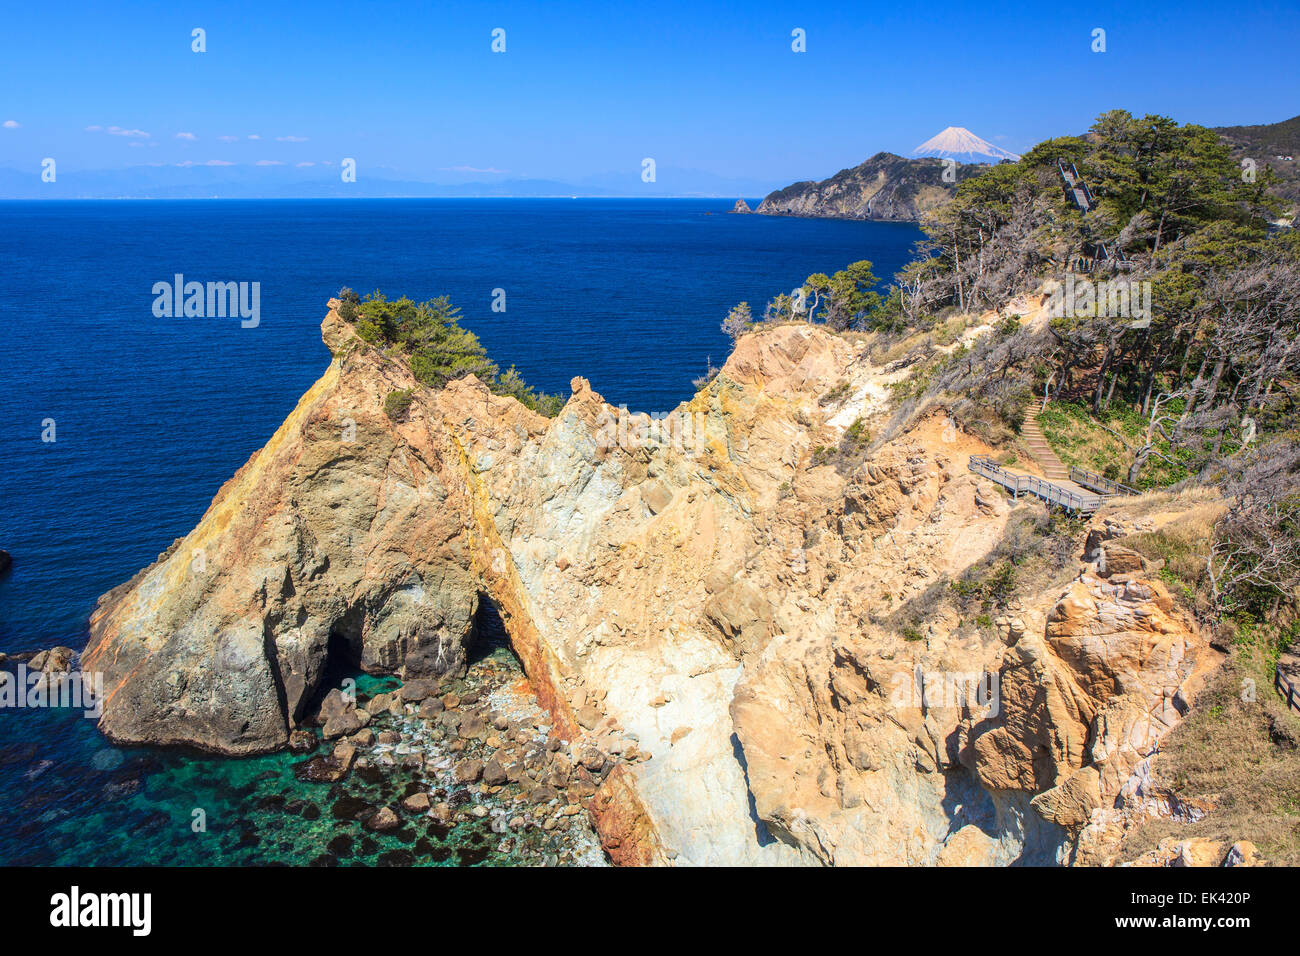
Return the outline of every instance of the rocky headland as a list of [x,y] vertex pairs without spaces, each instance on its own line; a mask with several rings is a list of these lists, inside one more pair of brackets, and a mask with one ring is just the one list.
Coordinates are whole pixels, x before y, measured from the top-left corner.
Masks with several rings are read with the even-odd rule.
[[764,198],[754,212],[767,215],[862,219],[880,221],[919,221],[922,215],[950,200],[958,183],[978,174],[988,167],[980,164],[954,163],[952,182],[945,181],[944,174],[949,167],[943,160],[932,158],[910,159],[882,151],[856,167],[842,170],[826,180],[800,182],[776,191]]
[[[1000,554],[1035,505],[1013,503],[966,469],[968,456],[993,450],[934,413],[889,430],[891,388],[908,370],[875,365],[866,346],[806,324],[777,325],[743,336],[721,372],[665,420],[619,413],[578,377],[561,412],[551,420],[465,376],[438,390],[420,387],[407,366],[364,342],[332,303],[321,329],[333,361],[269,441],[222,488],[197,526],[133,579],[100,598],[81,666],[105,673],[104,733],[116,742],[185,745],[232,756],[315,746],[315,727],[334,749],[312,758],[315,774],[346,773],[374,718],[422,722],[466,753],[438,771],[444,794],[456,784],[567,788],[547,819],[586,812],[615,864],[915,864],[1104,863],[1133,818],[1179,811],[1149,774],[1158,743],[1189,709],[1192,692],[1219,656],[1127,537],[1179,519],[1175,510],[1134,517],[1108,505],[1076,539],[1053,573],[1022,585],[997,615],[966,616],[947,599],[952,582]],[[467,709],[454,688],[469,670],[485,609],[500,615],[545,719]],[[402,679],[393,693],[357,702],[330,690],[326,675],[344,664]],[[366,826],[387,826],[406,813],[455,813],[425,791]],[[385,412],[386,397],[409,389],[412,400],[399,416]]]

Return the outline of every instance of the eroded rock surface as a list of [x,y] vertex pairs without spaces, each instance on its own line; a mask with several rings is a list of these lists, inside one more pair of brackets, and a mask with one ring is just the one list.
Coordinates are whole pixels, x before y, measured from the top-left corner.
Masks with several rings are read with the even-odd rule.
[[[1015,613],[984,629],[939,610],[918,630],[900,626],[895,609],[923,605],[931,592],[988,554],[1003,533],[1012,505],[965,469],[968,455],[991,450],[933,416],[892,442],[845,444],[849,427],[885,414],[887,393],[864,347],[803,324],[744,335],[720,375],[664,421],[619,413],[577,378],[564,411],[549,421],[467,377],[437,392],[418,387],[404,367],[362,344],[332,309],[322,329],[335,360],[269,442],[223,487],[199,525],[137,578],[100,599],[83,665],[106,672],[105,733],[122,742],[184,743],[232,755],[286,747],[333,654],[373,671],[430,681],[424,706],[439,707],[437,680],[463,672],[479,600],[498,606],[535,691],[580,764],[618,759],[587,806],[615,863],[971,864],[1072,861],[1088,825],[1096,848],[1107,846],[1100,817],[1130,796],[1160,737],[1186,708],[1187,686],[1206,659],[1205,645],[1159,583],[1117,553],[1108,569],[1091,560],[1067,588],[1023,597]],[[397,388],[415,391],[401,422],[384,415],[384,397]]]

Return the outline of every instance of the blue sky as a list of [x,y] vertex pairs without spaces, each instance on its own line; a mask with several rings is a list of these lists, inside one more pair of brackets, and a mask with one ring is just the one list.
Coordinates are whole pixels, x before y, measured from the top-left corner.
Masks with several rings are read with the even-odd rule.
[[[639,170],[641,160],[774,184],[825,176],[883,149],[905,153],[947,125],[962,126],[1017,153],[1052,134],[1080,131],[1103,109],[1119,107],[1213,125],[1272,122],[1300,113],[1295,57],[1300,42],[1300,4],[1290,3],[945,4],[936,2],[871,4],[654,2],[632,3],[393,3],[31,4],[4,0],[0,85],[0,166],[31,170],[49,155],[64,169],[116,169],[139,164],[281,164],[290,170],[355,157],[361,170],[392,178],[439,181],[523,177],[571,180],[616,170]],[[193,27],[206,29],[207,53],[190,52]],[[491,53],[491,30],[506,29],[506,53]],[[806,30],[807,53],[791,51],[792,29]],[[1090,51],[1095,27],[1106,29],[1107,52]]]

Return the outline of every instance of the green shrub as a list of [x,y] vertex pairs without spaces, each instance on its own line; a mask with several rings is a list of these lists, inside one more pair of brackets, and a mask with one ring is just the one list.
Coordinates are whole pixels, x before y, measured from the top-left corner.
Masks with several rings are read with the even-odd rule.
[[[413,375],[420,384],[436,389],[465,376],[474,375],[495,393],[512,397],[537,412],[552,418],[564,406],[561,397],[536,392],[526,384],[513,365],[504,374],[490,358],[477,336],[459,325],[460,311],[445,295],[418,304],[408,297],[389,301],[379,290],[361,299],[348,288],[340,291],[340,314],[349,321],[355,320],[358,335],[368,344],[392,350],[405,357]],[[395,411],[403,415],[409,402]]]
[[961,577],[951,581],[950,587],[958,597],[964,600],[979,598],[984,610],[1005,606],[1015,593],[1017,578],[1017,570],[1011,559],[999,561],[986,576],[980,577],[974,568],[970,569]]
[[340,306],[338,310],[340,317],[350,323],[355,323],[357,318],[357,305],[361,299],[351,288],[345,287],[339,293]]
[[406,416],[413,401],[413,394],[411,390],[403,389],[391,391],[386,397],[384,403],[384,411],[388,418],[396,422],[405,420]]

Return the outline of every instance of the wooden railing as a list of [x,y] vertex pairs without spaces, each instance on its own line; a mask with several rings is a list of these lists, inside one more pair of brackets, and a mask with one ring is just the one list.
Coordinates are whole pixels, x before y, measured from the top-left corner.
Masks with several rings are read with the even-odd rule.
[[1065,487],[1035,476],[1015,474],[1004,469],[990,458],[976,455],[970,457],[968,465],[970,471],[988,478],[1011,491],[1016,501],[1022,493],[1032,494],[1052,505],[1056,505],[1072,512],[1091,513],[1101,506],[1101,496],[1085,496]]
[[1300,689],[1284,676],[1279,667],[1275,671],[1274,687],[1284,698],[1289,708],[1300,712]]
[[1135,496],[1141,494],[1137,490],[1096,473],[1087,470],[1072,466],[1069,472],[1070,479],[1076,483],[1096,492],[1104,497],[1109,496]]

